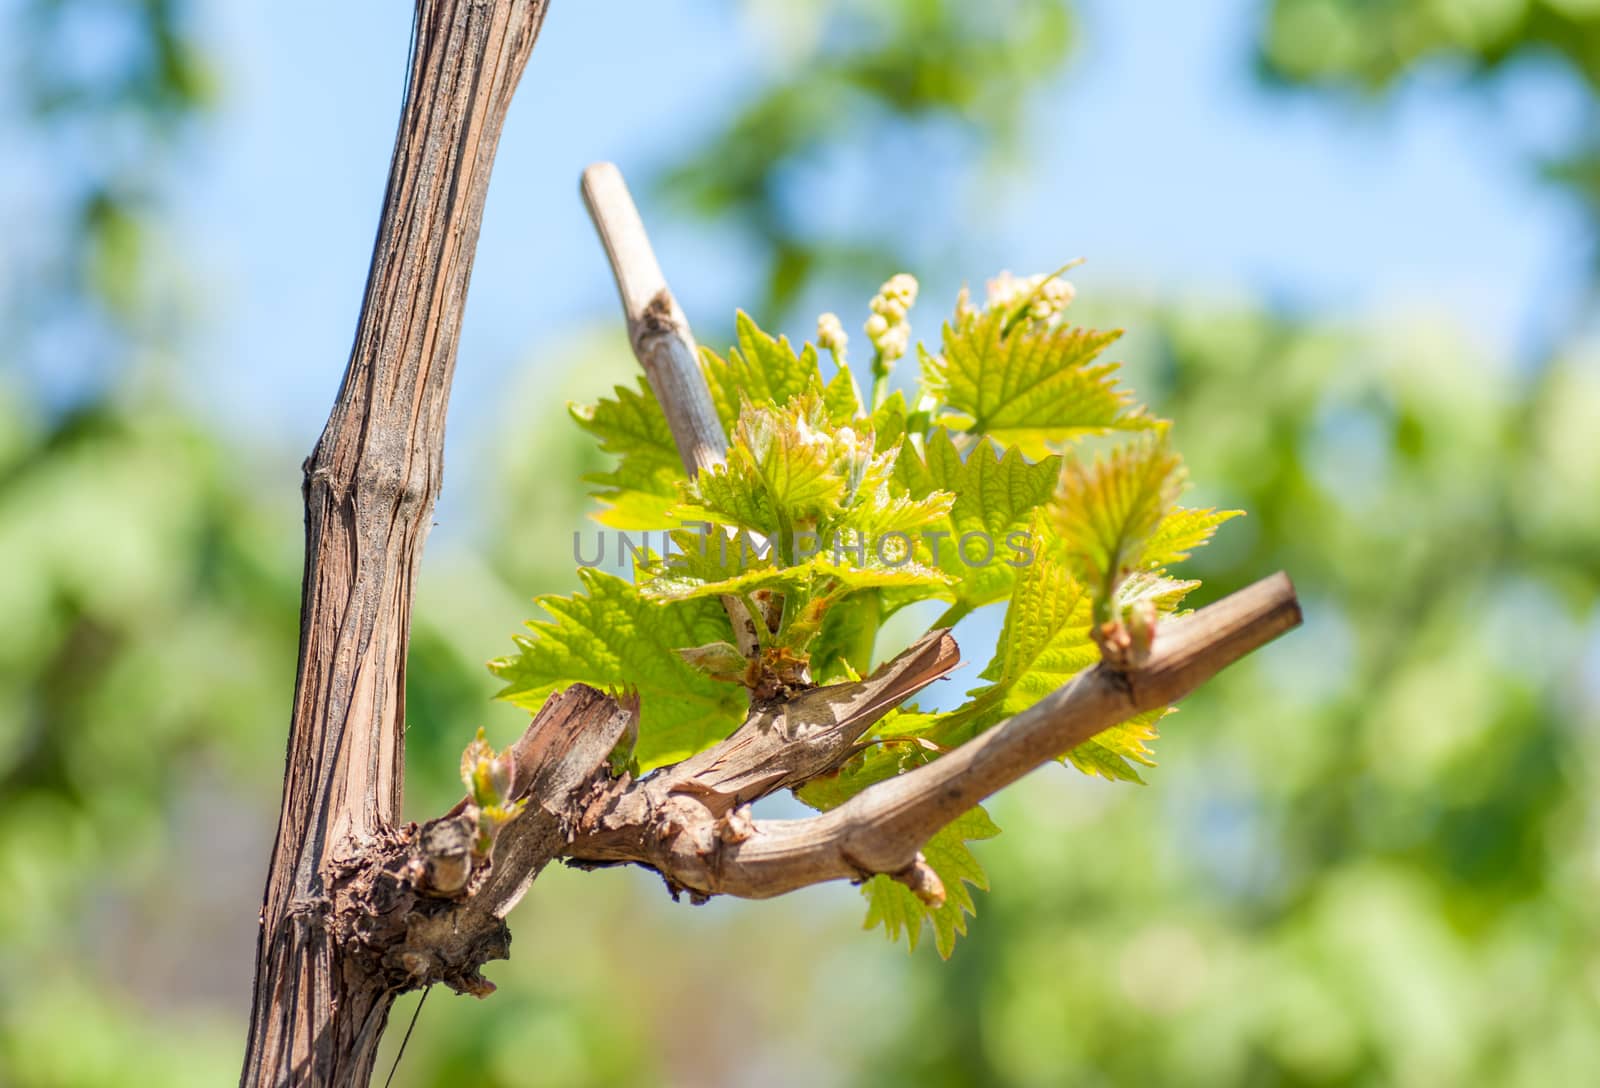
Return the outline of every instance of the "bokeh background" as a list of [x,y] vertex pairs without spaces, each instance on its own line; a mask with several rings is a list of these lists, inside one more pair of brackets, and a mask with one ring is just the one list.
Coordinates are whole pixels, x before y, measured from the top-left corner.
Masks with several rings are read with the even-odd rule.
[[[463,332],[442,499],[417,601],[408,700],[407,815],[424,818],[454,798],[457,753],[480,723],[502,744],[523,726],[484,669],[542,593],[572,586],[571,536],[589,508],[575,477],[598,464],[563,412],[632,372],[610,280],[575,191],[583,164],[610,157],[632,180],[671,280],[705,343],[725,344],[736,305],[799,337],[826,308],[858,327],[875,284],[901,268],[922,278],[924,335],[963,283],[1090,258],[1076,274],[1083,320],[1120,325],[1134,386],[1176,426],[1203,500],[1247,508],[1192,565],[1209,600],[1279,567],[1293,573],[1308,609],[1305,628],[1226,673],[1172,720],[1144,789],[1042,770],[992,806],[1005,835],[976,847],[994,884],[950,963],[862,931],[859,893],[826,886],[768,904],[673,905],[648,873],[551,871],[517,912],[513,961],[489,969],[502,990],[486,1003],[436,993],[422,1012],[396,1085],[1583,1085],[1600,1066],[1600,336],[1595,225],[1600,203],[1600,4],[1592,0],[995,0],[866,0],[595,4],[556,0],[504,134]],[[354,326],[402,88],[410,6],[160,0],[0,0],[0,1085],[218,1085],[235,1079],[292,689],[301,541],[299,470],[334,396]],[[957,631],[969,659],[986,660],[994,620],[979,613]],[[417,997],[397,1008],[391,1055]]]

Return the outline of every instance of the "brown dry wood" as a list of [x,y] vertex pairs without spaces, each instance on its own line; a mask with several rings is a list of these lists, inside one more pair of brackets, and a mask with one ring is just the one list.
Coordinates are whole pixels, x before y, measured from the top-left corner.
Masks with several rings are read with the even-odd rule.
[[477,971],[486,961],[507,957],[511,936],[504,920],[546,864],[564,851],[572,833],[569,815],[608,783],[607,758],[631,725],[634,710],[591,688],[576,685],[550,698],[509,753],[514,770],[509,798],[527,801],[521,812],[498,830],[491,857],[479,857],[473,848],[478,814],[468,798],[423,828],[406,827],[382,848],[371,850],[341,869],[333,883],[333,923],[348,955],[359,958],[364,969],[396,993],[440,982],[461,993],[485,996],[495,988]]
[[831,879],[859,880],[881,872],[901,879],[929,901],[941,901],[944,892],[918,852],[937,831],[982,800],[1101,732],[1138,714],[1176,702],[1225,667],[1299,624],[1302,616],[1291,582],[1281,572],[1185,617],[1168,622],[1158,631],[1148,663],[1135,672],[1118,671],[1103,664],[1087,671],[1031,707],[928,764],[865,789],[838,808],[806,819],[766,821],[727,819],[729,802],[742,803],[761,790],[730,796],[723,784],[760,771],[762,756],[742,759],[731,739],[666,775],[666,789],[646,782],[599,798],[580,820],[578,836],[565,853],[580,863],[637,863],[659,871],[670,887],[687,889],[698,898],[718,894],[763,899]]
[[507,956],[510,935],[503,921],[547,862],[571,854],[571,842],[592,827],[583,816],[603,811],[628,834],[649,837],[676,803],[687,803],[698,830],[727,837],[749,823],[749,802],[835,769],[857,739],[890,709],[958,664],[955,646],[945,631],[932,632],[863,681],[812,690],[781,703],[756,705],[745,724],[713,749],[636,782],[623,773],[613,778],[608,757],[620,745],[628,745],[637,708],[579,684],[550,698],[509,754],[514,768],[510,799],[527,798],[527,808],[499,830],[487,859],[474,851],[478,811],[467,797],[442,816],[352,863],[337,884],[332,915],[348,948],[397,992],[438,982],[481,997],[494,989],[477,971],[484,962]]
[[595,163],[584,171],[580,189],[613,271],[623,308],[630,344],[659,402],[668,409],[668,424],[689,475],[724,461],[727,441],[699,366],[699,351],[686,318],[669,289],[623,177],[614,163]]
[[353,351],[332,411],[305,471],[306,543],[300,646],[280,819],[265,892],[243,1084],[365,1084],[392,998],[338,947],[329,924],[329,881],[340,860],[387,842],[399,813],[402,778],[405,658],[414,581],[441,476],[444,420],[457,339],[490,171],[506,110],[545,14],[545,0],[418,0],[408,83]]
[[[758,799],[836,771],[855,750],[857,742],[884,714],[959,665],[959,651],[948,630],[934,629],[865,679],[801,691],[784,700],[754,704],[747,720],[725,740],[682,762],[634,782],[620,781],[594,793],[584,811],[573,816],[574,842],[563,853],[579,865],[635,862],[660,871],[673,895],[687,889],[695,899],[731,890],[715,874],[725,845],[742,841],[756,825],[749,808]],[[752,899],[767,896],[735,891]]]
[[[692,477],[725,461],[727,446],[722,426],[699,365],[699,350],[687,319],[667,285],[639,213],[618,167],[602,161],[588,166],[581,177],[580,190],[610,264],[622,305],[630,345],[665,413],[685,470]],[[741,653],[754,658],[758,648],[757,629],[744,600],[732,595],[721,598]]]

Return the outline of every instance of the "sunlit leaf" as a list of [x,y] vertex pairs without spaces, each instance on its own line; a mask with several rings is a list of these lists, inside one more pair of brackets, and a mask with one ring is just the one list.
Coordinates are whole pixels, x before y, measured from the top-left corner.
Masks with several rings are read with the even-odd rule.
[[741,688],[714,680],[693,668],[676,651],[732,638],[731,626],[716,600],[656,601],[644,598],[630,582],[591,568],[579,571],[586,591],[569,597],[545,596],[537,601],[552,619],[528,623],[531,634],[516,637],[517,653],[492,661],[489,668],[507,684],[496,696],[535,714],[550,695],[579,682],[602,688],[634,688],[641,699],[637,757],[643,769],[680,759],[727,735],[743,719],[746,708]]
[[1005,332],[1007,312],[993,307],[945,325],[941,353],[923,352],[924,380],[929,391],[942,402],[942,413],[954,418],[937,417],[933,421],[988,437],[1003,447],[1013,446],[1029,457],[1043,457],[1051,452],[1050,446],[1113,430],[1143,430],[1158,427],[1160,422],[1134,406],[1132,395],[1115,383],[1117,364],[1098,361],[1100,355],[1121,333],[1025,323]]

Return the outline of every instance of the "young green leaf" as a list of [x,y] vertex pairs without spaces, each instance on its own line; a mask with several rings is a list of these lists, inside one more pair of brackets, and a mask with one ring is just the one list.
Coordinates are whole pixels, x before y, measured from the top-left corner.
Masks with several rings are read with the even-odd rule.
[[[1026,709],[1100,661],[1100,652],[1091,634],[1091,600],[1059,547],[1042,547],[1032,563],[1023,568],[1016,579],[996,653],[979,677],[988,683],[969,692],[969,701],[930,726],[928,736],[942,745],[958,745],[1008,717]],[[1164,712],[1157,712],[1145,721],[1134,721],[1103,732],[1063,756],[1079,770],[1115,780],[1142,782],[1134,764],[1155,765],[1147,743],[1156,737],[1156,724]],[[1197,583],[1172,583],[1159,601],[1167,612],[1176,607],[1183,594]],[[1036,513],[1035,531],[1043,538],[1045,515]]]
[[629,582],[593,568],[579,571],[586,591],[570,597],[548,596],[537,599],[552,620],[527,624],[532,634],[516,637],[517,653],[491,662],[489,668],[507,684],[496,696],[535,714],[549,695],[581,682],[601,689],[635,687],[640,699],[639,736],[635,754],[644,770],[686,757],[727,735],[745,717],[746,703],[742,688],[715,680],[696,670],[675,651],[733,638],[724,610],[716,600],[655,601],[643,597]]
[[967,916],[977,913],[969,884],[988,891],[988,878],[967,842],[995,837],[1000,831],[982,807],[975,807],[938,832],[923,848],[924,858],[943,883],[946,894],[943,904],[933,908],[917,897],[909,888],[885,875],[876,875],[862,886],[870,904],[863,928],[882,926],[890,940],[897,941],[904,934],[912,951],[916,949],[925,921],[931,925],[940,957],[949,959],[958,936],[967,933]]
[[475,738],[464,751],[461,762],[461,778],[467,789],[473,808],[477,810],[477,828],[472,852],[481,857],[488,857],[501,828],[520,813],[526,805],[526,798],[511,800],[513,766],[509,751],[497,754],[487,742],[484,730],[480,727]]
[[908,418],[910,414],[903,392],[895,389],[872,412],[871,425],[875,435],[875,447],[879,454],[897,448],[908,431]]
[[622,385],[614,386],[612,398],[602,398],[592,406],[568,405],[569,413],[582,429],[597,438],[603,451],[653,467],[676,468],[680,462],[672,434],[662,409],[645,379],[641,375],[633,388]]
[[678,649],[678,654],[694,668],[717,680],[746,684],[751,663],[736,646],[723,640],[697,647]]
[[1026,322],[1006,333],[1007,310],[996,307],[962,317],[945,325],[941,354],[921,353],[927,391],[942,403],[941,414],[933,421],[985,436],[1003,447],[1014,446],[1031,458],[1048,455],[1050,446],[1113,430],[1144,430],[1159,426],[1159,421],[1133,406],[1132,395],[1115,384],[1117,364],[1097,362],[1099,355],[1122,334],[1117,330],[1106,332]]
[[802,594],[804,599],[824,593],[833,595],[865,589],[889,587],[943,588],[950,580],[944,573],[913,562],[892,565],[884,563],[841,561],[831,552],[822,551],[790,566],[779,567],[768,561],[758,561],[738,572],[716,581],[704,581],[694,574],[667,565],[645,583],[641,592],[652,599],[682,600],[770,590]]
[[[1056,528],[1069,561],[1079,580],[1092,588],[1097,607],[1108,606],[1122,577],[1146,565],[1145,550],[1165,516],[1173,509],[1187,479],[1181,458],[1162,440],[1148,440],[1119,447],[1104,459],[1098,457],[1089,465],[1074,455],[1064,463],[1053,511]],[[1097,614],[1097,622],[1109,617]]]
[[1208,543],[1220,525],[1245,513],[1240,510],[1219,510],[1212,508],[1195,508],[1173,507],[1166,514],[1144,547],[1144,565],[1150,568],[1161,568],[1188,558],[1194,550]]
[[622,530],[655,529],[671,523],[666,513],[676,500],[683,470],[665,414],[642,376],[635,387],[615,386],[613,398],[603,398],[592,406],[568,405],[569,413],[581,428],[598,439],[602,450],[620,458],[610,470],[586,475],[583,479],[596,487],[594,494],[604,505],[595,518],[603,524]]
[[785,337],[774,338],[759,328],[742,309],[736,315],[736,344],[725,359],[702,347],[702,367],[716,408],[725,428],[731,432],[740,418],[742,404],[746,402],[759,406],[782,407],[794,398],[809,393],[822,394],[823,387],[815,347],[806,343],[798,354]]
[[859,388],[848,365],[841,361],[835,375],[823,388],[823,398],[830,422],[836,425],[843,425],[863,416],[864,411]]
[[909,440],[904,441],[896,466],[896,481],[914,499],[941,492],[955,496],[946,517],[923,526],[919,538],[918,558],[946,572],[952,579],[950,599],[964,612],[1008,597],[1019,569],[1029,562],[1037,545],[1031,526],[1033,512],[1051,498],[1060,468],[1061,457],[1052,455],[1031,463],[1014,447],[1002,453],[984,442],[963,459],[948,431],[939,427],[928,436],[921,455]]
[[857,440],[850,429],[831,430],[819,395],[805,395],[777,408],[746,403],[741,410],[726,463],[706,470],[682,487],[683,502],[673,511],[678,518],[726,524],[784,540],[785,558],[793,558],[787,547],[796,525],[810,525],[839,510],[847,484],[839,463],[852,454]]

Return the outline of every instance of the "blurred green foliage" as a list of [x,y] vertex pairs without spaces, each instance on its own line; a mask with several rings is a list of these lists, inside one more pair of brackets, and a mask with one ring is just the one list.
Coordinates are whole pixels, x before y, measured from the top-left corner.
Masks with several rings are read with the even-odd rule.
[[1584,203],[1592,220],[1600,221],[1600,108],[1593,97],[1600,91],[1600,4],[1588,0],[1279,0],[1272,0],[1262,30],[1259,56],[1262,72],[1281,85],[1357,89],[1370,94],[1385,94],[1418,69],[1427,65],[1459,72],[1473,82],[1491,81],[1508,70],[1552,63],[1574,76],[1584,90],[1583,116],[1560,147],[1543,153],[1539,166],[1550,179],[1569,188]]
[[[255,770],[280,764],[282,745],[267,723],[286,719],[297,625],[294,505],[260,500],[233,452],[160,405],[109,400],[72,412],[48,427],[29,426],[39,407],[9,395],[0,416],[6,447],[0,457],[0,597],[7,621],[0,639],[0,887],[0,1082],[24,1084],[215,1083],[191,1070],[180,1039],[171,1039],[130,1075],[126,1064],[165,1033],[142,1018],[113,980],[141,978],[178,1000],[208,985],[152,951],[183,952],[186,942],[168,919],[174,887],[197,887],[208,860],[169,840],[187,804],[205,803],[221,828],[250,823],[276,792]],[[258,882],[251,865],[212,858],[219,878]],[[205,1046],[226,1057],[218,1019]],[[250,786],[245,796],[230,796],[236,783]]]
[[[673,907],[647,874],[548,872],[515,921],[514,962],[490,968],[503,991],[486,1003],[431,997],[396,1082],[411,1085],[789,1084],[1563,1085],[1589,1083],[1600,1064],[1600,947],[1593,924],[1600,726],[1600,358],[1573,343],[1533,371],[1511,371],[1439,328],[1336,329],[1208,302],[1149,308],[1101,299],[1102,317],[1127,326],[1134,379],[1177,430],[1205,502],[1246,509],[1193,564],[1212,597],[1281,566],[1296,576],[1308,626],[1220,678],[1172,718],[1145,790],[1046,770],[993,806],[1008,835],[977,848],[996,885],[950,964],[863,935],[854,891],[827,887],[771,903]],[[0,333],[0,1033],[0,1084],[28,1087],[226,1083],[236,1075],[255,916],[274,817],[293,670],[301,538],[292,462],[205,431],[154,378],[182,345],[168,304],[150,295],[151,249],[171,147],[199,118],[207,81],[173,5],[32,0],[7,11],[6,29],[26,46],[32,155],[74,182],[10,252]],[[772,258],[772,301],[784,303],[810,275],[835,280],[839,254],[892,241],[889,230],[819,229],[786,178],[836,147],[958,113],[1001,135],[1019,97],[1058,63],[1070,24],[1057,5],[1017,5],[1024,32],[1003,34],[946,4],[841,5],[786,16],[831,31],[796,38],[791,70],[818,69],[823,109],[776,84],[730,124],[667,182],[699,213],[732,216]],[[497,478],[469,504],[483,516],[474,541],[431,544],[417,608],[408,693],[408,815],[423,816],[452,800],[458,752],[480,722],[500,745],[521,722],[492,706],[483,660],[502,648],[532,593],[571,585],[567,541],[543,528],[577,524],[588,446],[564,422],[546,376],[511,391]],[[1285,76],[1386,81],[1416,58],[1452,50],[1492,67],[1535,43],[1566,53],[1594,87],[1594,16],[1577,4],[1278,2],[1265,47]],[[89,325],[106,379],[68,407],[41,401],[35,378],[63,329]],[[118,20],[124,60],[81,73],[64,60],[76,20]],[[564,393],[591,399],[632,364],[584,342]],[[961,629],[968,656],[983,657],[981,613]],[[126,141],[95,138],[111,120],[137,129]],[[417,998],[408,997],[386,1044],[391,1055]],[[526,418],[532,403],[549,404],[548,426]],[[1296,32],[1289,11],[1320,10]]]
[[27,133],[28,140],[7,149],[8,165],[26,186],[28,214],[11,217],[7,225],[7,277],[0,284],[0,341],[6,362],[67,397],[90,396],[130,361],[171,346],[179,301],[170,290],[174,272],[163,256],[165,191],[173,180],[178,151],[196,136],[213,95],[211,77],[195,41],[186,4],[178,0],[19,0],[5,12],[7,83],[16,96],[0,103],[0,121]]
[[[167,839],[186,799],[178,781],[251,781],[244,771],[281,758],[259,718],[241,707],[283,712],[294,665],[281,652],[296,630],[295,568],[282,518],[295,514],[253,497],[235,452],[142,385],[176,346],[170,304],[150,239],[161,231],[161,201],[178,146],[193,129],[207,96],[207,80],[179,5],[165,0],[121,4],[86,0],[21,0],[4,11],[8,91],[0,121],[26,138],[7,146],[8,179],[28,195],[26,213],[8,208],[0,314],[0,593],[7,619],[0,641],[0,963],[0,1084],[215,1083],[216,1062],[231,1055],[221,1020],[196,1007],[191,1018],[211,1027],[181,1040],[108,983],[139,976],[177,1002],[206,989],[204,964],[178,965],[147,953],[175,933],[166,878],[183,871],[184,856]],[[230,825],[228,793],[212,789],[218,825]],[[239,804],[249,823],[271,786]]]
[[1592,86],[1600,85],[1600,6],[1589,0],[1393,0],[1379,4],[1364,0],[1272,0],[1264,32],[1263,56],[1273,73],[1297,81],[1351,81],[1375,88],[1391,84],[1420,62],[1441,58],[1461,61],[1475,74],[1488,73],[1539,52],[1564,59]]
[[[756,0],[748,5],[771,41],[772,64],[765,84],[666,169],[661,182],[667,195],[693,215],[733,225],[765,260],[765,298],[746,303],[765,317],[785,313],[814,279],[843,280],[862,294],[908,264],[904,235],[884,213],[881,188],[891,145],[899,158],[915,160],[932,151],[942,126],[953,127],[979,149],[1002,154],[1020,150],[1028,97],[1063,67],[1074,25],[1066,0],[1003,0],[978,6],[953,0],[838,0],[801,6]],[[840,216],[830,216],[812,192],[821,172],[853,163],[872,190]],[[897,178],[897,200],[926,198],[925,183],[914,176]]]

